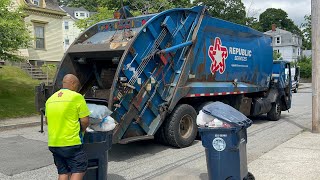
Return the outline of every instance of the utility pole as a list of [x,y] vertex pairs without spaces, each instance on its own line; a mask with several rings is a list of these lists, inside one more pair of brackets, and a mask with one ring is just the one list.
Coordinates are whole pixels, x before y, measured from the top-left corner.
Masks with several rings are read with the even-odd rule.
[[319,127],[320,129],[320,104],[319,106],[320,98],[320,81],[319,83],[320,77],[320,15],[319,11],[320,5],[320,0],[312,0],[311,3],[311,8],[312,38],[312,132],[314,133],[318,133],[320,132]]

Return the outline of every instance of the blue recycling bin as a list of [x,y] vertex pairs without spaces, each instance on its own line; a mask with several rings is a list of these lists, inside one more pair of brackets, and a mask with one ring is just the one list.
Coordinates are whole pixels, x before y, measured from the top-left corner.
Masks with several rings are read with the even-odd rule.
[[247,153],[246,149],[247,139],[247,129],[253,122],[244,115],[232,107],[223,103],[219,102],[214,102],[202,108],[203,112],[216,118],[215,123],[211,124],[211,127],[199,127],[199,131],[201,136],[202,144],[205,148],[206,157],[209,180],[240,180],[255,179],[251,173],[248,173],[247,162]]
[[108,160],[108,151],[111,149],[112,145],[112,139],[113,131],[109,131],[105,132],[87,132],[85,133],[83,141],[84,141],[83,146],[88,158],[88,168],[83,178],[83,180],[106,180],[107,178]]

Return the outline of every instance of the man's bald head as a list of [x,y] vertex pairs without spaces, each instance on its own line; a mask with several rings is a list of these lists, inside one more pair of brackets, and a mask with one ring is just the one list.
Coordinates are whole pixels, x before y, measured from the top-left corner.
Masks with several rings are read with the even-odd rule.
[[78,91],[78,90],[80,83],[79,79],[74,75],[72,74],[68,74],[64,76],[63,81],[63,88],[66,88],[73,91]]

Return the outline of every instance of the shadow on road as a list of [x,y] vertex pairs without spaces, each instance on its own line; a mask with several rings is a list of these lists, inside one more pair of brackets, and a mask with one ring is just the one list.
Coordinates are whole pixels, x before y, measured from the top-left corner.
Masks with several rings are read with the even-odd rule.
[[253,121],[253,124],[260,125],[258,124],[263,124],[272,122],[276,122],[274,121],[270,121],[267,117],[266,115],[261,115],[257,116],[253,116],[247,117]]
[[287,122],[296,126],[304,130],[304,131],[308,131],[311,132],[311,130],[310,128],[298,123],[293,120],[292,121],[292,116],[289,114],[282,114],[281,117],[281,119],[277,121],[272,121],[268,120],[268,118],[264,115],[253,117],[249,117],[253,122],[253,124],[258,124],[256,125],[262,124],[266,124],[271,122],[272,123],[275,125],[275,123],[277,124],[285,122]]
[[283,119],[282,117],[283,121],[284,121],[294,125],[304,130],[305,131],[307,131],[312,132],[311,128],[309,128],[296,122],[292,120],[291,119],[290,117],[286,116],[285,115]]
[[147,140],[145,141],[140,141],[127,144],[114,144],[113,143],[112,148],[109,152],[109,160],[118,162],[123,161],[130,159],[134,157],[141,156],[140,158],[144,158],[148,157],[165,150],[167,149],[174,148],[172,147],[163,145],[155,142],[156,141],[151,140]]
[[114,180],[127,180],[125,178],[119,175],[115,174],[108,174],[107,179]]
[[201,180],[208,180],[208,173],[201,173],[199,177]]

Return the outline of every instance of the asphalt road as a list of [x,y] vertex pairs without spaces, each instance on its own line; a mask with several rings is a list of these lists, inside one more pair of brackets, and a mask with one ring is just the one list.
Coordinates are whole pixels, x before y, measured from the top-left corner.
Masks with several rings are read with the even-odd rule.
[[[207,179],[207,173],[204,149],[199,141],[195,141],[193,145],[187,148],[182,149],[178,149],[154,143],[153,141],[143,141],[124,145],[113,145],[112,149],[109,153],[108,179],[114,180],[131,179],[201,179]],[[10,131],[0,132],[0,179],[56,179],[56,172],[50,152],[46,149],[46,134],[42,134],[38,133],[39,127],[34,127]],[[281,120],[274,122],[266,120],[266,116],[261,116],[254,119],[254,123],[248,130],[248,141],[247,148],[249,168],[252,161],[286,141],[294,137],[303,131],[310,131],[311,127],[311,88],[299,89],[299,92],[293,95],[292,107],[289,112],[283,112]]]

